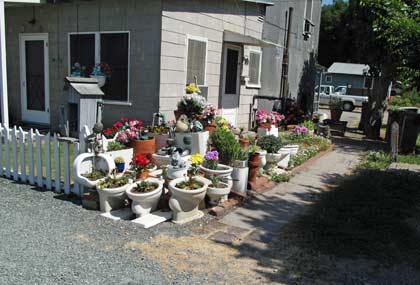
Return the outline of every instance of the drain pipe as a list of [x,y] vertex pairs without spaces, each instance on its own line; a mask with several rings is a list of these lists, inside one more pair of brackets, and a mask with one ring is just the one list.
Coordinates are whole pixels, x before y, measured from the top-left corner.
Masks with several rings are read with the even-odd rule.
[[[284,102],[285,102],[285,98],[287,97],[288,89],[288,75],[289,55],[290,43],[291,31],[292,21],[293,11],[293,7],[289,7],[288,16],[287,30],[285,47],[283,55],[282,68],[282,72],[280,86],[280,97],[283,98]],[[284,112],[284,105],[286,104],[283,104],[282,108]]]

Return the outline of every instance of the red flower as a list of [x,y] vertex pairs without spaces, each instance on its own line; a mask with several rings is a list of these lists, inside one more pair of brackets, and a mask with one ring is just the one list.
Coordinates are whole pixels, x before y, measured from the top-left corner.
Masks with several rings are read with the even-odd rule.
[[153,158],[152,154],[148,153],[149,154],[139,154],[133,157],[131,163],[131,165],[132,169],[139,172],[139,171],[143,171],[147,169],[153,168],[156,164],[156,160]]

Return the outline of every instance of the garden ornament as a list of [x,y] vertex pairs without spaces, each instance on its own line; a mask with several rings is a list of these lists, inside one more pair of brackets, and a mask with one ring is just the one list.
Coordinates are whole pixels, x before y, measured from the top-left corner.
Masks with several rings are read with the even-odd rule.
[[179,118],[176,124],[176,132],[183,133],[188,132],[189,128],[189,122],[188,117],[184,114],[182,114]]
[[197,120],[195,120],[191,122],[190,127],[191,131],[194,132],[202,132],[204,128],[201,122]]
[[183,151],[181,148],[179,148],[175,150],[177,151],[173,151],[171,157],[171,166],[172,164],[173,168],[178,169],[185,168],[186,164],[184,160],[182,159],[181,155]]

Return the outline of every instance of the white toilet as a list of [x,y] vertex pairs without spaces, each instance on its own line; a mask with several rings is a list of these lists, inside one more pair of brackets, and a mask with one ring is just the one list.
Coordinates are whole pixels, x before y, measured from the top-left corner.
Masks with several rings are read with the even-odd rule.
[[95,188],[97,183],[102,179],[94,181],[90,180],[83,176],[83,174],[87,173],[93,169],[93,168],[99,170],[106,172],[109,175],[115,167],[115,163],[113,158],[109,155],[104,153],[98,154],[96,157],[94,153],[84,153],[79,155],[75,159],[73,163],[73,174],[76,182],[88,188]]
[[109,213],[111,210],[115,210],[121,208],[124,204],[124,202],[127,196],[126,195],[126,190],[132,185],[129,183],[125,185],[118,188],[102,188],[97,186],[97,190],[99,195],[100,209],[103,212]]
[[157,209],[162,193],[164,180],[159,179],[155,178],[149,178],[144,181],[157,185],[157,188],[151,192],[145,193],[133,193],[131,190],[136,187],[136,183],[132,184],[126,191],[127,196],[132,200],[132,212],[136,214],[137,217],[141,217],[151,213]]

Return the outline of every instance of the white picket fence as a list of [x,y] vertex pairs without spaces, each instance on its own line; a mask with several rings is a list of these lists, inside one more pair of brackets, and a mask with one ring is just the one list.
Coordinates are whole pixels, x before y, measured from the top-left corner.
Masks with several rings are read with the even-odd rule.
[[83,149],[77,141],[69,139],[62,139],[55,132],[51,137],[50,133],[46,134],[41,134],[37,129],[33,130],[25,131],[20,127],[6,128],[0,124],[0,176],[4,176],[11,179],[49,190],[53,190],[58,193],[63,193],[68,194],[73,193],[79,196],[83,195],[81,186],[74,182],[72,175],[72,165],[74,157],[79,154],[79,150]]

